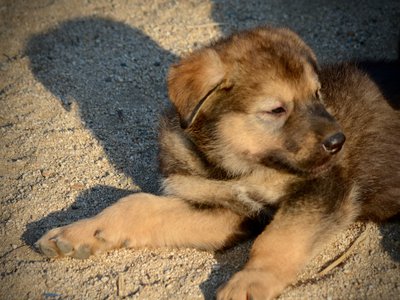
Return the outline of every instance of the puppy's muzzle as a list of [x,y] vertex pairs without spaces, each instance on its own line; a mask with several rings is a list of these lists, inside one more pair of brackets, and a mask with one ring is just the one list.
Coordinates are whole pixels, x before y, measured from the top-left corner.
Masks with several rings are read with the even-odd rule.
[[345,135],[343,133],[339,132],[338,132],[329,137],[323,141],[322,145],[325,151],[331,154],[334,154],[340,151],[341,150],[346,139]]

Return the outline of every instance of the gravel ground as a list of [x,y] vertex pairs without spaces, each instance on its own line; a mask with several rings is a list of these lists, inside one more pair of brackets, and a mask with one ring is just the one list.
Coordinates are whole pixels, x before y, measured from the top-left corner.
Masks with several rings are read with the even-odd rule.
[[[212,299],[218,286],[242,266],[246,259],[251,241],[222,253],[214,253],[188,249],[163,249],[119,250],[82,261],[70,259],[49,260],[36,253],[32,245],[46,230],[95,214],[122,196],[139,190],[158,192],[158,184],[156,132],[157,116],[167,100],[165,78],[168,67],[179,56],[234,30],[267,23],[288,26],[298,31],[314,49],[323,63],[351,59],[395,59],[400,26],[400,1],[349,1],[294,1],[270,0],[247,1],[99,0],[44,0],[38,1],[0,0],[0,239],[0,299],[7,299]],[[302,275],[299,282],[286,290],[280,299],[400,299],[400,222],[395,220],[385,225],[356,223],[314,260]],[[361,234],[364,238],[356,245],[346,260],[323,277],[316,273],[346,250]]]

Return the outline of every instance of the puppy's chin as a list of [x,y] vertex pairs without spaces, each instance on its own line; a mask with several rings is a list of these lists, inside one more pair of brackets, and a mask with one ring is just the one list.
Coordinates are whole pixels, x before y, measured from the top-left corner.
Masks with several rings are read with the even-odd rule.
[[331,168],[335,163],[337,161],[335,157],[331,156],[327,156],[325,159],[315,164],[311,167],[310,168],[304,169],[304,171],[307,175],[312,177],[315,176],[322,174],[331,169]]
[[294,162],[283,156],[281,153],[273,151],[266,155],[261,158],[260,163],[265,166],[276,170],[282,172],[305,177],[312,177],[320,175],[324,173],[330,169],[334,165],[337,160],[335,155],[324,155],[317,159],[298,162]]

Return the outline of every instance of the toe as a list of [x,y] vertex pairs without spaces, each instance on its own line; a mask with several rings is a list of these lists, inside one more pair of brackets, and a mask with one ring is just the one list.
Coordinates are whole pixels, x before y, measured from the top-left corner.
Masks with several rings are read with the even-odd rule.
[[37,243],[37,246],[40,252],[44,255],[50,258],[53,258],[58,256],[59,255],[55,248],[51,245],[47,245],[42,243]]
[[72,257],[73,257],[77,259],[85,259],[89,257],[92,253],[91,249],[89,245],[82,245],[78,247],[72,255]]
[[71,254],[73,250],[73,246],[67,241],[60,239],[56,239],[56,245],[62,254],[67,256]]

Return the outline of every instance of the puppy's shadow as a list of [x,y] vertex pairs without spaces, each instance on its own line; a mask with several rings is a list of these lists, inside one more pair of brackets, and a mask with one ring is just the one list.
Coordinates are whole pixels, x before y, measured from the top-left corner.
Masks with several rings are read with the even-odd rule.
[[109,19],[91,17],[68,21],[49,31],[32,37],[29,41],[25,51],[31,61],[31,70],[36,78],[59,99],[59,102],[68,112],[75,101],[78,108],[81,119],[97,140],[101,143],[109,161],[119,170],[123,172],[146,192],[158,192],[157,169],[157,125],[159,112],[167,101],[166,72],[170,64],[175,59],[174,55],[163,49],[150,38],[139,30]]
[[[140,30],[109,19],[94,17],[85,17],[64,22],[55,28],[31,37],[26,46],[26,54],[29,58],[32,73],[57,99],[59,104],[66,112],[75,110],[75,105],[84,125],[101,144],[108,159],[113,165],[115,169],[129,177],[145,192],[159,193],[159,174],[157,158],[158,115],[167,102],[166,73],[169,66],[175,59],[174,55],[165,50]],[[29,224],[23,238],[30,246],[42,234],[50,228],[63,225],[95,214],[121,197],[133,191],[122,191],[108,186],[100,186],[83,192],[69,209],[51,214],[38,222]]]
[[22,236],[22,238],[27,245],[32,245],[47,231],[55,227],[64,226],[82,219],[94,216],[119,199],[132,193],[132,191],[119,189],[107,186],[96,186],[92,188],[84,191],[76,198],[74,203],[68,208],[64,210],[53,212],[48,215],[44,218],[28,224],[25,231]]
[[212,268],[212,270],[206,281],[200,284],[200,288],[202,292],[205,299],[215,299],[216,291],[224,284],[237,272],[243,267],[247,260],[252,245],[252,241],[247,241],[227,250],[223,251],[216,252],[214,256],[217,262]]
[[382,236],[381,244],[382,246],[394,261],[400,262],[400,213],[385,223],[380,225],[379,229]]

